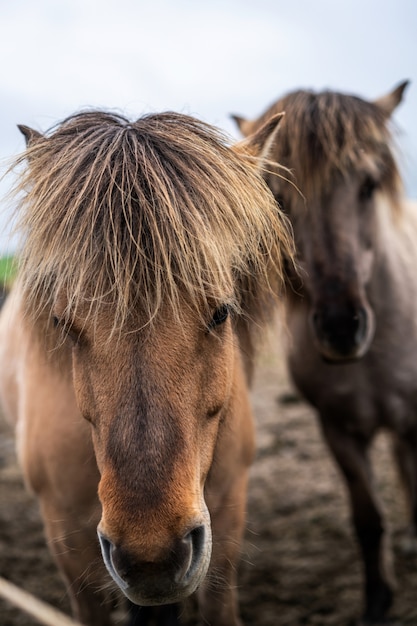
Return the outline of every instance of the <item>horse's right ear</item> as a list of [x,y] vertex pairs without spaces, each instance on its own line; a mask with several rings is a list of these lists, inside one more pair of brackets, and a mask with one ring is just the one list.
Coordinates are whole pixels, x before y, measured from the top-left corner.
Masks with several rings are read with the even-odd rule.
[[30,128],[30,127],[23,125],[18,125],[18,128],[25,138],[27,147],[31,147],[35,142],[43,137],[42,134],[35,130]]
[[409,84],[410,80],[405,80],[390,92],[376,100],[374,102],[389,118],[395,109],[402,100],[403,94],[405,90]]
[[269,120],[254,132],[241,141],[234,145],[234,149],[239,152],[245,153],[258,158],[261,160],[267,160],[271,155],[277,136],[279,126],[285,114],[286,113],[282,112],[272,116]]

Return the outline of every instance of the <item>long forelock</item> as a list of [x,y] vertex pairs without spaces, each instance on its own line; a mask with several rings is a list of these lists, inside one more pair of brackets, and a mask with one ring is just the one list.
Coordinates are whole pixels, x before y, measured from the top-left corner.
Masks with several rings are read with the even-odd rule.
[[[92,313],[99,304],[111,303],[114,313],[113,328],[122,328],[132,310],[143,310],[145,322],[150,322],[163,303],[169,302],[176,315],[180,315],[183,298],[203,309],[225,301],[237,309],[248,300],[253,314],[258,296],[260,312],[264,295],[282,279],[281,250],[291,251],[290,239],[272,199],[253,162],[231,150],[221,135],[211,127],[190,117],[172,113],[146,116],[132,123],[120,116],[101,112],[74,115],[57,127],[50,136],[37,139],[24,155],[28,164],[20,179],[18,191],[26,191],[18,206],[19,225],[24,238],[21,257],[21,277],[29,307],[51,309],[59,294],[66,293],[70,310],[89,305]],[[242,297],[239,288],[250,283],[251,297]]]
[[329,91],[318,93],[301,90],[289,94],[276,102],[257,122],[260,126],[264,118],[280,111],[286,111],[286,116],[277,142],[276,155],[278,162],[283,163],[294,171],[294,179],[304,193],[311,190],[317,192],[326,188],[336,173],[344,176],[356,168],[362,162],[364,154],[371,157],[380,175],[381,188],[395,200],[402,186],[394,152],[392,133],[387,124],[386,116],[376,104],[361,99],[357,97]]

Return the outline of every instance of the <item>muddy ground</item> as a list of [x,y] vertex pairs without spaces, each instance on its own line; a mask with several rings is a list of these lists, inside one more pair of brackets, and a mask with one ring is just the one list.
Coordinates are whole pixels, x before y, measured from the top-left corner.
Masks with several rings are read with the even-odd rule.
[[[258,452],[251,476],[248,504],[248,519],[239,577],[241,609],[244,622],[247,626],[350,625],[360,613],[362,576],[355,542],[351,530],[344,486],[322,442],[313,411],[303,402],[283,403],[279,400],[292,389],[274,335],[261,353],[253,394],[253,402],[257,423]],[[5,426],[0,421],[0,574],[66,612],[69,608],[65,590],[46,548],[36,502],[25,493],[14,455],[12,439]],[[405,526],[405,503],[392,463],[387,440],[381,435],[374,452],[378,488],[393,537],[395,569],[398,587],[393,614],[400,626],[417,625],[417,556],[408,554],[402,548],[402,531]],[[34,626],[35,622],[0,599],[0,626]]]

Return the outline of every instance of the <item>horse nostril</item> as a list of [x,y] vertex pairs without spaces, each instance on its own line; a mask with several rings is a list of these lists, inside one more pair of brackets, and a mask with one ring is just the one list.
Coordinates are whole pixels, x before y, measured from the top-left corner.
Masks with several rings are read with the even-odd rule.
[[113,545],[99,530],[98,532],[98,536],[101,549],[103,558],[103,559],[108,567],[109,565],[107,564],[111,564],[111,553],[113,546]]
[[199,558],[203,552],[205,543],[205,529],[204,524],[195,528],[190,532],[193,549],[194,557]]
[[366,351],[373,336],[373,327],[372,312],[366,307],[355,301],[348,301],[338,302],[320,302],[310,313],[309,320],[316,344],[323,357],[332,360],[342,360],[361,357]]
[[354,317],[354,321],[356,325],[355,339],[358,344],[362,341],[366,334],[367,330],[368,318],[366,310],[363,308],[359,308]]
[[177,545],[175,562],[177,570],[175,574],[175,579],[177,583],[183,581],[186,577],[190,569],[192,563],[193,557],[193,548],[192,531],[182,537]]
[[122,579],[117,570],[113,562],[113,554],[115,550],[115,547],[113,543],[99,531],[97,531],[102,554],[103,559],[107,569],[121,589],[125,589],[128,587],[128,583]]
[[206,533],[204,525],[201,525],[196,527],[184,536],[182,540],[183,544],[185,544],[189,550],[189,558],[186,567],[181,568],[180,579],[187,579],[193,576],[195,571],[200,565],[200,561],[203,555],[206,541]]
[[318,329],[319,331],[320,321],[320,316],[318,312],[316,311],[314,311],[311,316],[311,319],[313,326],[317,332]]

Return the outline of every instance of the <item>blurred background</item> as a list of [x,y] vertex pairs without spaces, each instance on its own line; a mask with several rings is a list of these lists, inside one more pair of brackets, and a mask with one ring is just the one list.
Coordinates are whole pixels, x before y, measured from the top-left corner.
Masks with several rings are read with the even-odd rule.
[[[24,0],[0,0],[0,82],[1,104],[0,127],[0,157],[2,166],[25,147],[16,125],[22,123],[43,131],[73,112],[90,107],[109,108],[134,119],[147,112],[175,110],[196,116],[219,127],[236,139],[239,135],[228,114],[235,113],[254,118],[283,93],[301,87],[317,89],[329,88],[356,94],[372,99],[384,94],[406,78],[412,81],[395,116],[402,156],[401,161],[408,195],[417,197],[417,3],[413,0],[294,0],[287,2],[280,0],[211,0],[207,2],[196,0]],[[10,209],[4,202],[0,220],[0,255],[14,250],[17,242],[10,234]],[[12,182],[7,177],[0,185],[2,197]]]

